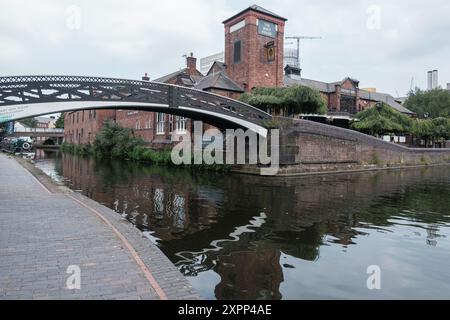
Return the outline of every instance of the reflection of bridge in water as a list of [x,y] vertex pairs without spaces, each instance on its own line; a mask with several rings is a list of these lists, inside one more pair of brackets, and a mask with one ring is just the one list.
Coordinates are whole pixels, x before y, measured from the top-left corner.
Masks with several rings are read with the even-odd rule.
[[[220,275],[221,280],[216,286],[216,298],[281,298],[280,286],[284,278],[284,265],[281,257],[285,255],[308,261],[319,260],[322,246],[326,245],[351,246],[371,228],[386,232],[393,224],[392,219],[405,215],[414,220],[414,224],[428,233],[427,244],[435,246],[440,236],[438,221],[443,217],[420,212],[447,212],[447,208],[440,208],[438,199],[445,196],[450,190],[436,186],[434,192],[425,195],[419,189],[429,182],[437,183],[443,178],[439,169],[414,170],[286,179],[270,179],[244,176],[196,175],[184,170],[142,166],[138,164],[104,163],[92,160],[64,156],[61,170],[65,178],[70,180],[74,189],[81,190],[90,197],[114,209],[135,224],[160,244],[165,253],[185,275],[194,276],[203,272],[214,272]],[[399,202],[410,211],[406,213],[396,208]],[[424,197],[423,201],[417,201],[417,197]],[[420,209],[412,210],[420,204]]]

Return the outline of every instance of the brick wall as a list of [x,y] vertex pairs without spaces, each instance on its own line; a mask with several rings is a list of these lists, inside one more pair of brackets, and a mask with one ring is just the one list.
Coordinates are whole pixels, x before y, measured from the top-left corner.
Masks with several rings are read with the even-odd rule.
[[101,129],[105,121],[110,120],[115,120],[116,114],[116,110],[84,110],[82,111],[67,113],[66,112],[64,122],[64,132],[65,142],[73,144],[92,144],[97,134]]
[[416,149],[385,142],[377,138],[354,131],[304,120],[295,120],[295,124],[292,128],[283,130],[280,142],[280,162],[286,166],[281,173],[291,173],[309,171],[321,171],[338,170],[359,169],[374,166],[388,167],[393,166],[421,165],[426,164],[450,163],[450,149]]
[[[225,62],[227,65],[227,75],[232,79],[243,86],[246,91],[250,91],[255,87],[282,87],[284,74],[283,66],[284,44],[284,21],[267,16],[256,12],[250,11],[230,21],[225,24]],[[278,24],[278,33],[276,39],[264,36],[258,35],[257,19],[261,19]],[[264,46],[270,41],[274,41],[276,52],[275,61],[268,61]],[[241,62],[235,64],[233,60],[234,43],[240,40],[242,48]],[[230,27],[244,19],[246,22],[246,26],[237,31],[230,33]]]
[[136,111],[126,110],[117,110],[116,123],[123,127],[132,129],[134,135],[142,138],[146,141],[153,141],[156,132],[155,123],[155,113],[151,112]]

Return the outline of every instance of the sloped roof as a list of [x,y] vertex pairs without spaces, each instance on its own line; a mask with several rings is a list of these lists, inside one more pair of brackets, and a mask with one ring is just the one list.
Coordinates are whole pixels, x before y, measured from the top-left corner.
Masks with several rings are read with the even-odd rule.
[[253,5],[249,7],[240,12],[222,22],[225,24],[230,21],[243,14],[249,11],[253,11],[261,13],[284,21],[285,21],[289,20],[276,14],[268,10],[257,5]]
[[39,117],[35,117],[35,121],[36,120],[40,123],[45,123],[47,124],[55,120],[55,119],[50,118],[46,117],[41,117],[41,116]]
[[214,67],[216,66],[222,71],[226,70],[226,64],[220,61],[217,61],[216,59],[212,65],[209,70],[208,69],[207,75],[210,75],[211,72]]
[[164,83],[173,78],[177,76],[186,72],[187,70],[187,68],[185,68],[167,75],[160,78],[153,80],[156,82]]
[[360,90],[360,95],[363,99],[370,100],[378,102],[384,102],[386,103],[399,112],[411,115],[414,115],[415,113],[404,107],[395,100],[395,98],[388,94],[375,92],[371,92],[363,90]]
[[336,84],[340,84],[340,82],[334,83],[328,83],[320,81],[301,78],[303,79],[293,79],[289,77],[285,76],[284,81],[284,85],[286,86],[301,85],[309,87],[325,93],[330,93],[335,92],[335,90]]
[[[293,79],[285,75],[284,82],[284,86],[303,85],[312,88],[324,93],[332,93],[336,91],[336,85],[340,85],[347,79],[358,82],[359,81],[351,78],[347,78],[342,81],[330,83],[315,80],[307,79]],[[361,98],[367,100],[378,102],[384,102],[386,103],[396,110],[402,113],[410,115],[414,115],[415,113],[404,107],[395,100],[395,98],[388,94],[375,92],[371,92],[364,90],[359,90]]]
[[244,92],[241,86],[240,86],[234,81],[227,76],[224,71],[222,71],[217,73],[206,76],[199,81],[195,84],[195,88],[200,90],[215,89],[219,89],[228,91],[239,92]]

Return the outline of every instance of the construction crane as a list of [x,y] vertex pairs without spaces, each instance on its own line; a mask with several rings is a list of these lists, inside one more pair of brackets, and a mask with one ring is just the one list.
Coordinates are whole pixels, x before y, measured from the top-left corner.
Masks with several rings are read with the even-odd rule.
[[[299,68],[301,68],[300,49],[300,41],[303,40],[315,40],[322,39],[322,37],[312,36],[290,36],[285,38],[287,40],[296,40],[297,44],[297,54],[298,64]],[[293,44],[293,42],[288,42],[285,44]]]

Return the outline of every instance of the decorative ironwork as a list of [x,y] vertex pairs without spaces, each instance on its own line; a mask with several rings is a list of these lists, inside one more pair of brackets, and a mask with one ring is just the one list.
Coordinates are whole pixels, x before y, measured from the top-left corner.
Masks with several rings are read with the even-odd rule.
[[[96,77],[70,76],[14,76],[10,77],[0,77],[0,121],[6,121],[11,109],[6,107],[59,102],[86,102],[86,109],[96,102],[118,102],[117,108],[120,108],[120,103],[127,102],[128,107],[136,102],[137,109],[154,111],[157,106],[165,106],[165,110],[158,111],[191,117],[198,115],[204,117],[227,119],[240,120],[252,123],[258,126],[264,127],[264,121],[271,119],[270,115],[256,108],[238,101],[204,91],[162,83],[143,81]],[[145,104],[151,106],[146,109]]]

